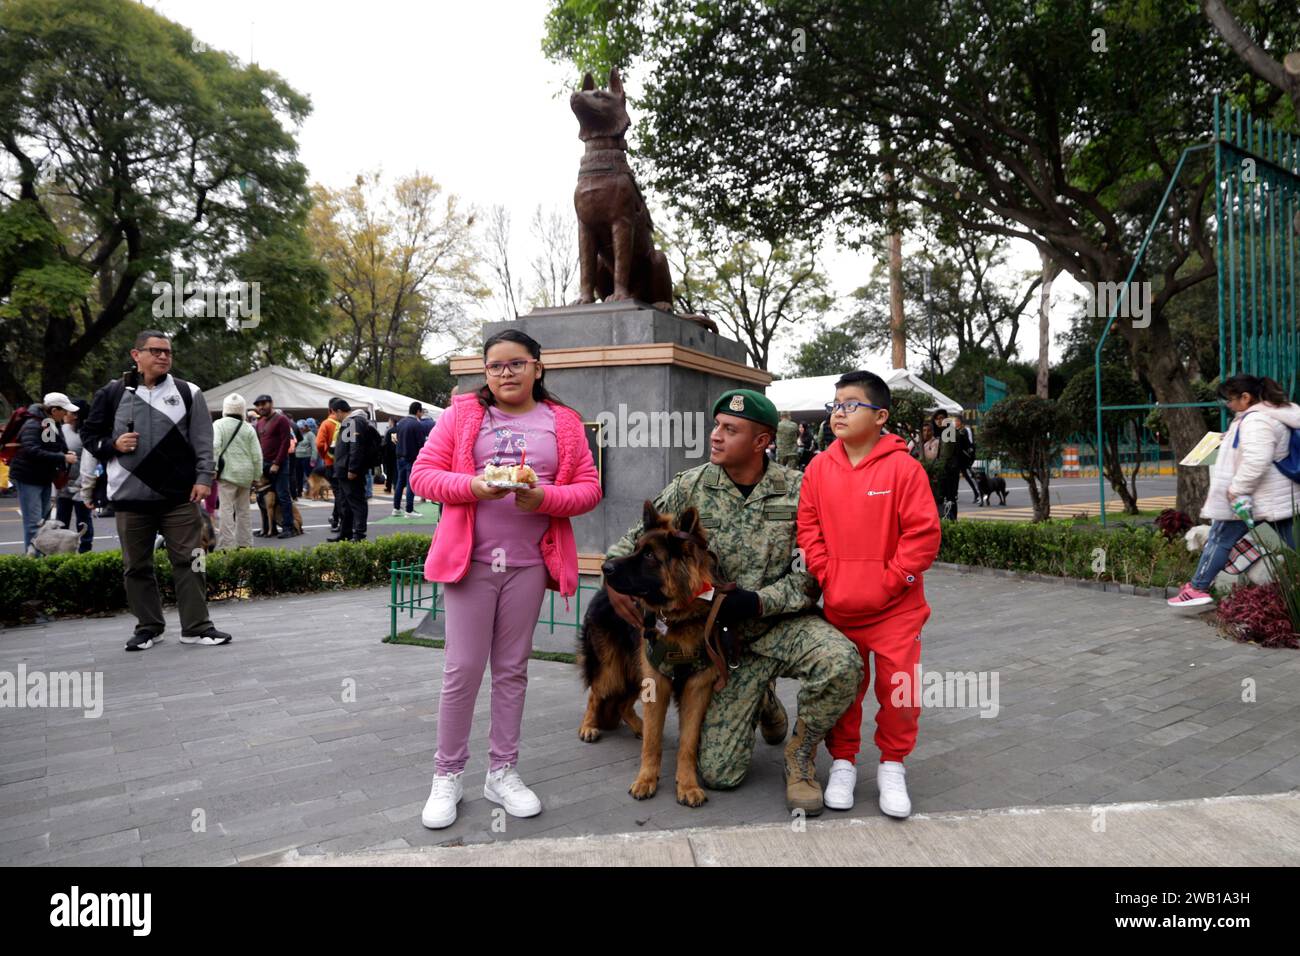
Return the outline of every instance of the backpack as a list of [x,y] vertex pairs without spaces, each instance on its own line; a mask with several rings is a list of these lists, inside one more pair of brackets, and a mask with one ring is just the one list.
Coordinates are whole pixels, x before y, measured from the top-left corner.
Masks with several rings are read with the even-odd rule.
[[18,436],[22,426],[27,417],[26,406],[20,406],[13,411],[0,436],[0,460],[7,464],[11,463],[21,449]]
[[377,430],[367,421],[365,425],[358,428],[359,433],[362,444],[362,470],[368,471],[380,465],[382,461],[384,448],[382,439]]
[[[1279,471],[1291,481],[1300,483],[1300,430],[1288,428],[1289,435],[1288,452],[1286,456],[1274,462]],[[1235,433],[1232,446],[1235,451],[1239,445],[1241,427],[1240,422]]]

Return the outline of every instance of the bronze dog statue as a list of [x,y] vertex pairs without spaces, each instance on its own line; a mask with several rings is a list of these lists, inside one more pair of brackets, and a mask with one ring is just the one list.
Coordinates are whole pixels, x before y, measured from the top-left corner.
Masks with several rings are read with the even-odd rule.
[[[627,145],[623,135],[630,125],[624,89],[617,68],[610,72],[609,90],[597,89],[591,73],[585,73],[581,89],[571,94],[570,105],[580,124],[579,138],[586,143],[574,196],[579,238],[579,297],[576,304],[593,303],[598,297],[607,301],[638,300],[672,313],[672,280],[666,255],[654,248],[652,220],[626,157]],[[717,326],[704,316],[681,316],[717,332]]]

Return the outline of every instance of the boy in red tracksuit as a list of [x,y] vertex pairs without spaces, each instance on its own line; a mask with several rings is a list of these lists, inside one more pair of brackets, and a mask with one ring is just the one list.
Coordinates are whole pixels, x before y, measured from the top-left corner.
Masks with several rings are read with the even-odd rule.
[[835,401],[827,405],[835,441],[808,464],[801,487],[797,537],[809,569],[823,589],[825,618],[858,646],[865,672],[854,702],[824,738],[834,763],[824,796],[825,807],[848,810],[853,804],[862,715],[862,700],[870,681],[869,651],[875,657],[877,710],[875,742],[882,755],[877,774],[882,812],[903,819],[911,814],[903,761],[915,746],[920,708],[919,668],[922,628],[931,613],[923,591],[922,574],[935,561],[941,542],[940,524],[928,476],[899,436],[881,433],[889,417],[890,391],[881,377],[863,370],[846,373],[836,384]]

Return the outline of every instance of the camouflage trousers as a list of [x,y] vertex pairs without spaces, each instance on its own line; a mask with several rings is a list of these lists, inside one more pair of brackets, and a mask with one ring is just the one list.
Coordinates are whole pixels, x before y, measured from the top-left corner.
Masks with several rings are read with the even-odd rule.
[[771,679],[778,677],[800,680],[797,716],[804,720],[810,732],[819,736],[830,729],[854,700],[863,672],[863,663],[855,644],[816,613],[805,613],[776,623],[768,632],[748,645],[738,668],[730,672],[727,687],[713,695],[702,726],[698,764],[702,784],[712,789],[729,789],[740,785],[750,767],[762,697]]

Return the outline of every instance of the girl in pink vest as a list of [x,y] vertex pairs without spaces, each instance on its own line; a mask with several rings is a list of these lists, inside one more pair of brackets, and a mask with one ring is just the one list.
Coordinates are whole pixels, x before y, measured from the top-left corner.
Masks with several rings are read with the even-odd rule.
[[[444,583],[446,645],[439,709],[435,778],[421,819],[427,828],[450,826],[456,818],[476,697],[489,656],[492,670],[489,768],[483,796],[522,818],[540,813],[542,803],[522,781],[516,769],[532,636],[547,587],[567,598],[578,586],[577,549],[569,518],[592,510],[602,499],[601,487],[579,414],[550,396],[544,386],[540,344],[513,328],[493,336],[484,345],[486,385],[473,394],[455,396],[438,421],[412,467],[410,482],[416,494],[444,504],[425,564],[425,579]],[[536,486],[525,491],[490,487],[483,477],[485,466],[529,465],[537,475]]]

